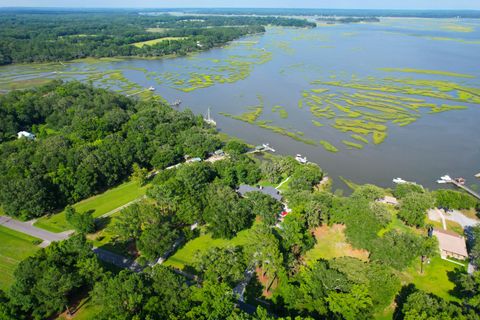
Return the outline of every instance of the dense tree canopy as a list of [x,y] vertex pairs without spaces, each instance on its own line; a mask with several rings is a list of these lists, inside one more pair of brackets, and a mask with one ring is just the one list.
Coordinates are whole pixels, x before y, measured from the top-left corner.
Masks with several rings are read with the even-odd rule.
[[213,237],[232,238],[235,234],[251,225],[254,216],[251,209],[250,204],[247,199],[241,199],[235,191],[228,187],[220,185],[211,185],[206,195],[207,203],[205,211],[205,220],[208,224],[208,228],[212,233]]
[[398,215],[407,224],[413,226],[424,226],[427,209],[431,208],[434,204],[434,200],[430,193],[409,193],[402,199],[401,203],[401,207]]
[[[0,15],[0,65],[13,63],[28,62],[62,61],[88,57],[139,56],[161,56],[169,54],[181,55],[196,51],[209,49],[248,34],[264,32],[264,25],[275,25],[305,27],[312,27],[316,25],[305,20],[276,17],[227,17],[207,16],[199,19],[194,16],[152,15],[142,15],[132,11],[104,11],[92,12],[50,10],[38,12],[33,11],[5,12]],[[131,45],[135,43],[165,37],[179,37],[174,41],[165,41],[142,47]]]
[[[8,215],[29,218],[47,213],[106,189],[128,178],[135,163],[142,168],[152,168],[157,163],[163,167],[178,159],[178,155],[194,151],[196,155],[212,152],[220,145],[212,130],[202,126],[203,122],[189,111],[179,113],[166,106],[156,102],[139,102],[114,93],[75,82],[64,84],[57,82],[31,91],[15,91],[0,97],[0,121],[5,122],[0,127],[0,179],[0,202]],[[164,148],[175,148],[176,155],[169,160],[159,161],[157,152]],[[33,131],[38,137],[34,140],[22,139],[12,140],[19,130]]]
[[200,275],[202,275],[203,279],[209,281],[217,283],[224,282],[233,287],[241,280],[243,279],[246,266],[242,249],[239,247],[215,248],[215,247],[208,250],[205,254],[196,256],[195,266]]
[[85,238],[81,236],[75,236],[65,241],[54,243],[45,249],[40,250],[37,254],[21,262],[15,272],[15,281],[11,288],[10,295],[11,303],[22,311],[36,319],[45,319],[58,312],[62,311],[69,303],[69,299],[83,287],[91,287],[101,275],[102,269],[91,249],[91,245],[87,244]]
[[466,193],[452,190],[438,190],[434,192],[435,202],[435,206],[450,209],[459,209],[457,210],[474,208],[480,203],[474,198]]

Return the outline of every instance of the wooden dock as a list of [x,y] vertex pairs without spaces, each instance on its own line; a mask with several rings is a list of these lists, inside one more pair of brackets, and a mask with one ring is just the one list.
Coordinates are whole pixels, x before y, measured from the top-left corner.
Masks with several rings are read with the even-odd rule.
[[468,187],[458,182],[453,179],[447,182],[454,184],[457,187],[464,190],[465,191],[475,197],[480,200],[480,194],[477,193]]

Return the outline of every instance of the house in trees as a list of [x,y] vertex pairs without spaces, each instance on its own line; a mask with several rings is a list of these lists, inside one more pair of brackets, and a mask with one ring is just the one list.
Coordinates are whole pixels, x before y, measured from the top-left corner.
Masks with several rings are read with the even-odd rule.
[[398,201],[395,197],[391,196],[386,196],[378,200],[377,201],[381,203],[389,204],[394,206],[398,206],[399,202]]
[[282,196],[278,190],[272,187],[266,186],[268,187],[259,186],[261,187],[254,187],[247,185],[240,185],[239,189],[236,191],[242,196],[249,192],[257,191],[270,196],[278,201],[282,201]]
[[432,234],[438,238],[440,253],[442,258],[452,257],[456,259],[463,260],[467,259],[468,257],[466,246],[465,238],[447,230],[443,230],[435,229]]
[[35,135],[32,133],[25,131],[21,131],[17,133],[17,137],[18,139],[22,138],[26,138],[30,140],[34,140],[35,139]]

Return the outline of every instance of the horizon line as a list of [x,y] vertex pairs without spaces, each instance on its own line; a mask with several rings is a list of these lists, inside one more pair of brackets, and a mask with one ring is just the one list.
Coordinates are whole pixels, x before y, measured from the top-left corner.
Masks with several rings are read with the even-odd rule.
[[159,9],[166,10],[170,9],[175,10],[200,9],[268,9],[273,10],[277,9],[298,10],[369,10],[398,11],[480,11],[479,9],[455,8],[457,9],[449,8],[443,9],[421,8],[408,8],[410,9],[402,8],[329,8],[307,7],[301,7],[297,8],[289,7],[154,7],[144,6],[134,7],[116,7],[112,6],[100,7],[92,7],[70,6],[65,7],[59,6],[20,6],[0,6],[0,9],[132,9],[136,10],[143,9]]

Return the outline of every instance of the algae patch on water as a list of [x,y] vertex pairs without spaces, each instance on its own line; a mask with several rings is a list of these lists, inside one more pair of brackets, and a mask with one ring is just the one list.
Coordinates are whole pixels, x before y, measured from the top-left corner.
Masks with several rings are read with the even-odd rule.
[[279,112],[278,113],[280,117],[280,118],[284,119],[288,118],[288,113],[283,106],[281,106],[277,105],[277,106],[272,107],[272,112],[275,113]]
[[320,142],[319,142],[324,148],[326,150],[330,152],[336,153],[340,150],[337,148],[329,142],[325,140],[320,140]]
[[411,69],[413,68],[380,68],[379,70],[386,72],[391,72],[412,73],[421,74],[432,75],[436,75],[452,77],[467,78],[475,78],[475,76],[467,74],[463,74],[459,73],[451,72],[436,70],[413,69]]

